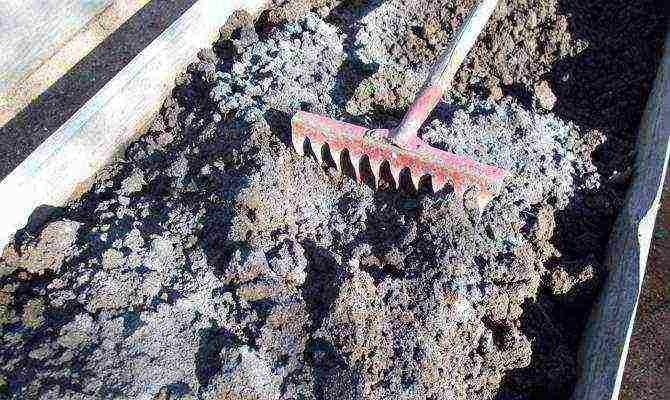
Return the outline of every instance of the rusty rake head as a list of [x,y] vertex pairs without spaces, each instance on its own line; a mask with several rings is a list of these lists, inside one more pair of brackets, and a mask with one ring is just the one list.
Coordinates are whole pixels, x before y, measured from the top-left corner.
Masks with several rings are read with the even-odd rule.
[[471,159],[431,147],[417,136],[418,130],[439,101],[446,90],[450,87],[456,72],[495,8],[498,0],[480,0],[463,24],[435,65],[429,78],[397,128],[391,130],[383,129],[373,130],[299,110],[292,118],[292,139],[295,150],[302,154],[307,141],[318,160],[322,163],[324,146],[329,150],[334,160],[342,170],[343,152],[347,151],[357,179],[361,181],[361,166],[364,159],[368,159],[372,172],[378,183],[383,164],[387,163],[396,185],[399,186],[401,170],[408,169],[414,184],[418,190],[420,178],[427,175],[431,177],[433,188],[436,192],[449,183],[461,198],[468,189],[473,188],[477,191],[478,206],[482,210],[493,195],[497,194],[506,172],[497,167],[483,164]]
[[323,162],[324,151],[328,151],[341,171],[345,168],[347,152],[357,180],[361,181],[364,162],[366,158],[377,185],[385,162],[397,187],[399,187],[401,171],[407,169],[417,190],[422,177],[427,176],[431,178],[433,190],[437,192],[449,183],[457,195],[462,196],[470,188],[477,190],[478,206],[483,209],[491,197],[499,191],[503,179],[506,174],[502,169],[476,162],[466,157],[456,155],[430,146],[417,137],[414,151],[400,146],[391,139],[391,131],[384,129],[371,130],[360,126],[338,121],[320,115],[299,111],[292,117],[292,143],[297,152],[303,155],[307,142],[319,162]]

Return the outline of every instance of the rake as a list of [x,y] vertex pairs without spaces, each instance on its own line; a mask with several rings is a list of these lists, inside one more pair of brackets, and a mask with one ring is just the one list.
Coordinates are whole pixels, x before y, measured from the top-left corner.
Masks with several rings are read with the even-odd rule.
[[467,190],[476,189],[477,206],[481,211],[495,194],[499,192],[506,172],[498,167],[481,163],[466,157],[454,154],[432,147],[417,136],[417,132],[444,94],[451,86],[454,77],[464,59],[495,9],[498,0],[481,0],[472,10],[433,68],[429,77],[402,120],[399,126],[393,129],[371,129],[303,111],[296,112],[291,119],[293,145],[298,153],[305,155],[307,141],[318,161],[323,164],[324,150],[329,150],[333,160],[338,163],[340,171],[344,170],[347,153],[358,181],[362,181],[361,171],[366,157],[377,184],[382,172],[383,165],[387,163],[395,184],[399,188],[401,172],[408,168],[413,183],[417,191],[423,175],[431,177],[433,190],[437,192],[450,183],[456,195],[462,199]]

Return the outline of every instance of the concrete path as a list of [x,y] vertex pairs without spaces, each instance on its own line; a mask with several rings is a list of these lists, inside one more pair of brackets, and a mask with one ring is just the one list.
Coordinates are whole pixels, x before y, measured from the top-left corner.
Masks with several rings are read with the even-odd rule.
[[6,176],[40,144],[65,122],[87,101],[153,40],[189,8],[197,0],[175,0],[169,1],[153,0],[122,25],[118,30],[109,36],[94,50],[49,89],[41,95],[26,108],[0,129],[0,180]]

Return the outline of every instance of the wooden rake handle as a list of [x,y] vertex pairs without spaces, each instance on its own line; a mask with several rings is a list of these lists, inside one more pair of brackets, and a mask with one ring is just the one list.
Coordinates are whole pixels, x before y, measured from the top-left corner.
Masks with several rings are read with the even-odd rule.
[[417,132],[439,101],[444,93],[449,89],[455,76],[463,61],[474,44],[477,38],[486,25],[499,0],[480,0],[467,16],[456,34],[448,44],[446,49],[435,64],[426,82],[420,91],[399,125],[390,136],[391,140],[406,148],[413,149],[418,146]]

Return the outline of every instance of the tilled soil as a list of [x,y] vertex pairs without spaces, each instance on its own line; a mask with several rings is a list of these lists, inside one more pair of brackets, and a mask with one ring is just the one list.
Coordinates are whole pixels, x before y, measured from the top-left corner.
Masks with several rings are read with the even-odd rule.
[[653,75],[666,17],[661,2],[508,1],[501,4],[458,76],[454,87],[421,130],[421,137],[438,147],[510,170],[501,194],[480,214],[468,196],[461,200],[448,189],[434,194],[427,183],[415,194],[406,175],[398,190],[386,178],[377,190],[358,184],[346,174],[295,153],[290,144],[289,116],[298,108],[373,127],[397,124],[436,56],[472,5],[470,1],[312,1],[277,2],[257,19],[237,12],[221,30],[221,39],[184,73],[148,132],[129,146],[124,157],[100,173],[91,190],[41,223],[29,224],[3,254],[0,300],[2,339],[0,375],[8,398],[256,398],[260,399],[337,398],[515,399],[569,398],[578,372],[576,356],[583,325],[605,271],[602,262],[608,236],[631,174],[636,130]]

